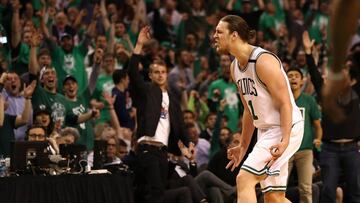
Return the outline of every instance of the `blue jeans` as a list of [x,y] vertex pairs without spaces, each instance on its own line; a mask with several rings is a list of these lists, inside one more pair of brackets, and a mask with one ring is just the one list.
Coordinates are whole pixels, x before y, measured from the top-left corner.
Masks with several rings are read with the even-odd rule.
[[336,188],[338,184],[339,178],[342,173],[345,174],[346,190],[345,196],[346,202],[355,202],[360,203],[360,154],[359,147],[354,143],[342,145],[333,143],[324,143],[320,157],[320,162],[323,185],[321,200],[322,203],[335,203],[336,197]]

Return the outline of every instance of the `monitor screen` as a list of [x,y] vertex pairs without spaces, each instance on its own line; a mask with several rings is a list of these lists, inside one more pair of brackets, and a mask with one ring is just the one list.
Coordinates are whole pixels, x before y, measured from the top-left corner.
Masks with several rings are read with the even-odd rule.
[[106,163],[107,159],[107,141],[103,140],[95,140],[94,143],[94,150],[93,165],[93,169],[99,169],[103,168],[104,163]]
[[47,149],[49,145],[47,141],[16,141],[11,143],[11,154],[10,167],[11,171],[23,171],[31,167],[47,168],[49,164],[49,159],[48,157],[49,153],[48,149]]
[[62,157],[67,159],[69,165],[68,166],[75,171],[79,171],[81,167],[82,168],[85,166],[80,166],[80,161],[87,161],[87,154],[86,147],[85,145],[75,144],[60,144],[59,147],[60,153]]

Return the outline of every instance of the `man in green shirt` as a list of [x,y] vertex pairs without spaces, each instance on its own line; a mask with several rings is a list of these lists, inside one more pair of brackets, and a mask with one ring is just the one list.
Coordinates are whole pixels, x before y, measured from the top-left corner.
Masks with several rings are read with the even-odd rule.
[[[59,78],[59,81],[63,81],[67,75],[73,75],[78,82],[79,90],[78,94],[81,95],[84,93],[88,84],[87,75],[85,68],[84,63],[85,58],[88,51],[88,46],[90,43],[90,39],[86,34],[84,41],[77,46],[74,46],[74,40],[72,35],[64,33],[60,38],[60,47],[53,42],[50,49],[53,62],[55,68]],[[62,83],[58,83],[59,89],[62,89]]]
[[67,109],[69,109],[71,105],[69,101],[62,95],[57,92],[57,80],[58,82],[57,74],[54,68],[50,67],[45,67],[40,70],[36,55],[36,50],[40,43],[40,36],[35,33],[33,37],[32,36],[29,64],[30,81],[39,80],[40,84],[36,86],[32,102],[34,109],[51,109],[51,116],[54,123],[59,122],[62,127],[65,120],[67,124],[77,125],[76,124],[82,123],[97,115],[98,114],[95,109],[80,115],[71,114],[67,114]]
[[[66,110],[66,115],[75,115],[79,116],[88,112],[89,112],[89,105],[82,96],[77,96],[78,89],[78,85],[75,77],[68,75],[63,82],[65,97],[67,101],[68,108]],[[77,128],[79,132],[80,136],[76,143],[86,145],[88,150],[91,150],[93,147],[94,139],[93,132],[93,128],[89,119],[87,121],[79,123],[74,124],[68,123],[69,126]],[[99,113],[99,110],[93,108],[91,117],[98,117]]]
[[20,13],[21,3],[18,1],[13,1],[12,5],[11,36],[11,49],[12,65],[11,69],[19,75],[21,75],[27,71],[27,67],[29,62],[30,42],[31,36],[32,34],[30,30],[34,28],[32,24],[21,26],[20,19]]
[[313,172],[312,173],[313,163],[313,144],[316,148],[320,148],[322,135],[321,118],[321,114],[317,104],[315,100],[312,96],[302,93],[301,88],[303,84],[303,75],[301,70],[297,68],[290,68],[287,72],[290,84],[295,100],[295,101],[301,112],[305,122],[304,129],[304,134],[303,139],[301,145],[299,149],[289,161],[289,172],[291,172],[294,163],[297,169],[298,178],[298,182],[300,197],[300,202],[305,202],[312,203],[312,178]]
[[107,103],[102,95],[105,92],[111,95],[112,94],[112,90],[115,86],[113,82],[112,75],[115,70],[115,58],[113,54],[108,53],[104,55],[103,60],[102,68],[104,72],[100,74],[96,82],[95,89],[92,95],[91,106],[93,106],[99,109],[101,109],[100,112],[100,118],[96,121],[99,122],[110,122],[110,116]]
[[268,2],[266,5],[266,12],[265,12],[260,16],[259,25],[259,30],[263,32],[265,40],[276,40],[277,36],[277,27],[279,24],[280,23],[276,18],[275,13],[276,15],[276,10],[274,5],[272,2]]
[[[238,130],[239,117],[242,109],[241,110],[239,106],[241,102],[237,94],[237,88],[234,83],[230,81],[230,71],[229,67],[231,63],[230,56],[228,55],[220,55],[220,65],[222,73],[221,77],[217,80],[213,81],[210,85],[208,89],[208,100],[213,103],[217,103],[216,107],[217,109],[219,104],[220,100],[225,99],[228,105],[224,108],[224,113],[228,118],[228,127],[234,132]],[[211,109],[213,112],[214,110],[212,107]]]

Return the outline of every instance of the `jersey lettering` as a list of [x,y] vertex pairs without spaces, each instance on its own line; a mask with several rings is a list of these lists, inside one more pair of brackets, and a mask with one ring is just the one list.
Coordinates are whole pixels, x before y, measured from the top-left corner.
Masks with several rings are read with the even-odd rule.
[[250,78],[242,78],[237,81],[237,83],[241,90],[242,95],[247,95],[258,96],[257,91],[255,87],[255,81]]

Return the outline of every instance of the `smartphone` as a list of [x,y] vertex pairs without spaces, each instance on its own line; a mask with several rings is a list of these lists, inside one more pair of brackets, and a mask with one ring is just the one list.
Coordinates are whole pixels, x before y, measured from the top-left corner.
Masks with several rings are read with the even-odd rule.
[[0,43],[4,44],[7,43],[7,37],[0,37]]

